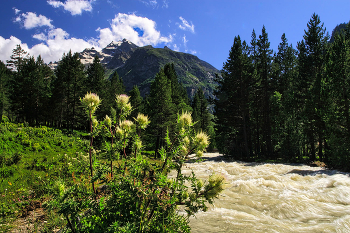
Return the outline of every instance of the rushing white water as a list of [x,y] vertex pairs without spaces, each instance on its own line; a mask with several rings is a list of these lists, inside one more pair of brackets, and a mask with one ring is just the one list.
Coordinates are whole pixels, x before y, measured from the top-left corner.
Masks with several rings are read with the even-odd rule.
[[222,157],[217,154],[203,154],[207,161],[196,163],[186,163],[183,173],[188,174],[193,170],[198,178],[206,179],[213,173],[222,174],[226,179],[225,189],[208,211],[198,213],[195,217],[190,219],[190,225],[193,232],[269,232],[350,232],[350,174],[320,168],[301,165],[267,164],[232,162],[224,162]]

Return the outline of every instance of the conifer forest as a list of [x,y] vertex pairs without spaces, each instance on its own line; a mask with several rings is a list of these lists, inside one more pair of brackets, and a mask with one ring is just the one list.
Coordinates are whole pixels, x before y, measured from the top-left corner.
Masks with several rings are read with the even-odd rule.
[[[146,232],[189,232],[188,219],[200,211],[205,211],[223,189],[224,178],[215,174],[202,181],[193,174],[188,176],[182,175],[181,170],[191,154],[196,154],[199,159],[205,151],[216,151],[235,160],[257,162],[300,163],[322,162],[329,168],[350,172],[350,23],[332,35],[332,42],[318,15],[314,13],[307,24],[303,38],[295,45],[289,44],[286,35],[282,35],[277,51],[271,50],[267,30],[264,26],[260,32],[252,31],[250,42],[243,40],[237,35],[220,72],[215,76],[216,89],[208,96],[199,85],[197,90],[188,91],[180,81],[173,63],[168,63],[159,70],[149,88],[149,93],[142,97],[137,84],[130,90],[126,90],[123,81],[116,71],[109,75],[97,56],[89,66],[85,67],[81,62],[78,53],[65,53],[54,70],[47,65],[40,56],[32,57],[19,45],[14,49],[10,61],[0,61],[0,189],[3,198],[0,202],[1,230],[7,231],[12,228],[5,223],[29,212],[28,206],[42,205],[48,212],[49,223],[43,231],[49,232],[58,228],[64,228],[70,232]],[[166,178],[175,170],[177,175],[171,180]],[[181,214],[176,209],[181,205],[185,212]]]

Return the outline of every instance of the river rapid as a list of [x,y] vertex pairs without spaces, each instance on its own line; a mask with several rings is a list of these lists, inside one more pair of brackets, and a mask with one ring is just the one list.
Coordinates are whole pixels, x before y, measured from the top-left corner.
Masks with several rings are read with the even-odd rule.
[[294,165],[261,163],[225,162],[223,157],[216,153],[208,153],[203,156],[206,161],[198,163],[187,163],[182,173],[190,174],[192,169],[198,178],[206,179],[213,173],[222,174],[226,180],[225,189],[221,194],[219,198],[215,200],[214,205],[210,205],[208,211],[197,213],[196,217],[190,217],[190,225],[193,233],[200,232],[208,233],[227,232],[314,232],[350,232],[350,174],[331,170],[303,165]]

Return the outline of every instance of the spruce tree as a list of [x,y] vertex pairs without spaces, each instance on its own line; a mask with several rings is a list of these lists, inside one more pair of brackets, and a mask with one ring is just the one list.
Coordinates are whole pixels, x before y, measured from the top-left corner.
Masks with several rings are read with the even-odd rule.
[[302,99],[299,99],[302,109],[302,117],[304,120],[304,130],[310,150],[307,154],[309,155],[311,160],[316,160],[316,142],[318,145],[318,155],[320,160],[324,160],[323,155],[324,150],[323,146],[326,141],[325,134],[326,129],[323,114],[325,113],[327,106],[327,98],[324,94],[327,87],[326,77],[324,73],[324,68],[326,63],[327,45],[328,35],[326,35],[326,30],[320,20],[320,16],[313,14],[307,25],[308,30],[305,30],[304,40],[298,43],[299,77],[297,84],[300,92],[299,95]]
[[142,108],[141,103],[142,105],[143,98],[141,97],[140,92],[138,86],[135,85],[131,91],[129,93],[130,98],[130,102],[133,107],[132,114],[131,112],[131,117],[132,117],[136,118],[138,113],[142,113],[143,112],[141,108]]
[[70,50],[67,55],[64,54],[55,71],[56,78],[53,82],[52,105],[54,108],[54,113],[56,120],[56,124],[60,127],[64,127],[71,131],[77,127],[81,127],[85,125],[85,119],[82,110],[79,106],[80,102],[79,98],[86,94],[86,75],[84,70],[84,66],[80,61],[78,53],[72,54]]
[[270,157],[274,154],[272,143],[272,134],[271,109],[270,105],[271,89],[270,74],[271,70],[271,66],[272,56],[271,58],[272,51],[270,48],[270,43],[268,40],[268,35],[266,31],[265,26],[263,26],[261,36],[260,34],[257,43],[257,56],[256,54],[258,84],[257,89],[258,87],[257,93],[260,98],[261,102],[260,109],[261,115],[261,119],[262,139],[261,151],[265,156]]
[[0,121],[1,121],[4,114],[8,110],[9,106],[9,96],[10,90],[9,81],[11,76],[11,72],[1,60],[0,62]]
[[218,148],[222,153],[231,155],[241,159],[243,158],[248,159],[252,153],[251,150],[252,147],[251,142],[250,119],[249,103],[251,96],[251,89],[253,84],[252,75],[253,69],[250,58],[248,56],[249,50],[246,41],[242,43],[240,38],[238,35],[234,40],[233,46],[231,48],[228,59],[224,64],[221,76],[217,76],[218,87],[215,91],[216,98],[215,102],[216,124],[216,135]]
[[151,125],[150,129],[148,132],[155,140],[154,148],[157,155],[159,149],[164,145],[164,139],[166,135],[167,130],[172,131],[173,123],[176,118],[175,110],[175,106],[172,100],[171,82],[166,76],[162,68],[156,75],[154,80],[151,85],[150,93],[147,99],[146,114],[150,117]]
[[20,44],[18,44],[15,49],[12,50],[12,55],[9,57],[12,59],[5,61],[7,62],[7,66],[13,71],[15,71],[19,72],[23,64],[25,64],[29,57],[29,56],[28,52],[21,48]]

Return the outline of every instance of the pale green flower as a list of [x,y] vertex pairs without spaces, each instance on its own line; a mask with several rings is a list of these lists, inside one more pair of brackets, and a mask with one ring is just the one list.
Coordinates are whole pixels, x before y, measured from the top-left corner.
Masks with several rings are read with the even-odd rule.
[[98,95],[90,92],[85,95],[83,99],[80,99],[81,102],[83,106],[86,110],[92,114],[94,113],[100,104],[101,101]]
[[124,94],[120,94],[122,95],[117,95],[116,98],[117,106],[120,108],[122,108],[126,106],[129,102],[129,96],[128,96]]
[[124,133],[124,131],[119,127],[117,127],[116,130],[116,135],[118,135],[121,139],[123,137]]
[[186,111],[187,112],[183,112],[179,117],[179,123],[181,127],[187,126],[191,126],[192,122],[192,120],[191,113],[189,113]]
[[109,128],[110,128],[112,124],[112,120],[111,119],[107,114],[104,121],[104,124]]
[[128,120],[123,120],[125,121],[120,122],[120,124],[119,124],[121,129],[127,132],[130,132],[134,124],[132,121]]
[[190,139],[186,136],[183,140],[184,145],[189,146],[190,142]]
[[196,156],[199,158],[201,158],[203,155],[203,151],[199,150],[196,152]]
[[198,150],[204,150],[209,144],[209,138],[207,134],[201,131],[199,134],[198,132],[194,139],[194,143]]
[[94,128],[98,126],[98,122],[96,118],[93,118],[92,123],[92,124]]
[[138,124],[139,124],[142,129],[146,128],[147,126],[150,122],[148,118],[148,116],[143,115],[145,114],[139,113],[136,119],[135,119]]

